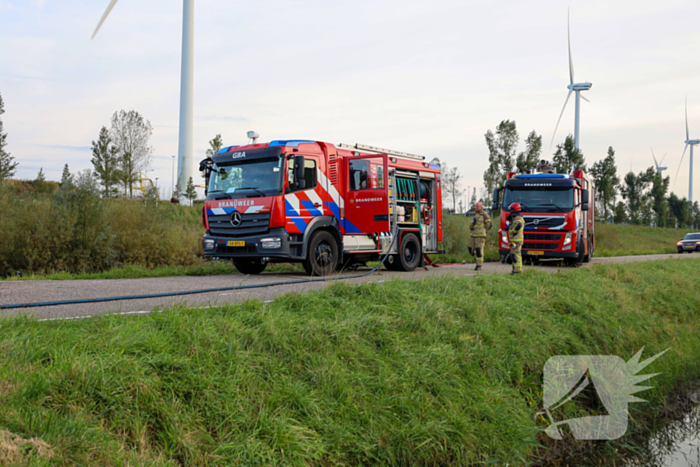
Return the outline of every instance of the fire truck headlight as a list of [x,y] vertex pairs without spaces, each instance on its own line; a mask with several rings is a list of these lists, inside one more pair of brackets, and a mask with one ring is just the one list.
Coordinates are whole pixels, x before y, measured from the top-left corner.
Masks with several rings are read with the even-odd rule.
[[203,242],[203,246],[205,250],[209,250],[213,249],[215,245],[215,241],[212,239],[204,239]]
[[572,240],[573,234],[572,232],[568,232],[565,237],[563,244],[563,249],[570,249],[572,246]]
[[277,237],[272,237],[274,238],[265,238],[261,239],[260,243],[262,248],[265,249],[277,249],[281,247],[281,238]]
[[507,244],[508,244],[508,236],[506,232],[504,231],[502,232],[501,233],[501,242]]

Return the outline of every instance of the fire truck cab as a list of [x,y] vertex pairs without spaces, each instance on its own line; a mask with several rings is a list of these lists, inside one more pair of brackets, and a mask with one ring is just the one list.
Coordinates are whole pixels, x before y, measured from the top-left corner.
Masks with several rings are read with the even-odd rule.
[[385,266],[390,269],[411,271],[423,263],[424,253],[436,253],[442,236],[440,169],[438,165],[425,162],[423,157],[364,145],[338,145],[308,140],[285,140],[259,144],[226,147],[199,164],[206,180],[206,199],[202,215],[205,232],[203,246],[205,256],[232,260],[239,271],[245,274],[260,274],[270,262],[302,262],[307,274],[323,276],[348,266],[377,260],[388,254]]
[[[524,241],[522,248],[523,258],[536,261],[542,259],[562,259],[571,264],[591,261],[595,248],[595,187],[592,179],[581,170],[575,170],[572,175],[557,173],[552,164],[542,159],[535,168],[538,173],[508,173],[504,186],[493,190],[493,210],[497,209],[501,205],[499,240],[499,248],[502,262],[506,261],[510,253],[509,224],[509,206],[515,202],[520,203],[525,224]],[[502,204],[498,201],[502,195]]]

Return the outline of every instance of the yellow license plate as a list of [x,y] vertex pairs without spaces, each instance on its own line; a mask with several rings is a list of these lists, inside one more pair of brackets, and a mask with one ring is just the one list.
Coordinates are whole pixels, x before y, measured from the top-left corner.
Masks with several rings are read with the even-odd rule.
[[528,254],[531,255],[544,255],[544,251],[528,251]]
[[227,246],[232,247],[244,247],[245,245],[245,241],[228,241],[227,244]]

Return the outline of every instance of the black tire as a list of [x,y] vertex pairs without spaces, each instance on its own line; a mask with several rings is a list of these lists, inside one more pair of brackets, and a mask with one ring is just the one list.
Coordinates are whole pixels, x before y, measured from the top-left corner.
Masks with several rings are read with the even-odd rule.
[[237,270],[243,274],[250,275],[256,275],[262,273],[265,269],[268,263],[263,263],[261,259],[257,258],[234,258],[233,262]]
[[588,253],[584,255],[583,262],[585,263],[589,263],[591,259],[592,255],[591,246],[589,241],[588,243]]
[[306,258],[303,263],[304,270],[311,276],[326,276],[331,274],[335,270],[339,257],[339,249],[336,241],[332,234],[326,231],[319,231],[314,234],[310,240]]
[[420,243],[416,235],[412,233],[407,233],[402,238],[398,256],[397,267],[402,271],[410,272],[414,270],[420,262],[421,248]]

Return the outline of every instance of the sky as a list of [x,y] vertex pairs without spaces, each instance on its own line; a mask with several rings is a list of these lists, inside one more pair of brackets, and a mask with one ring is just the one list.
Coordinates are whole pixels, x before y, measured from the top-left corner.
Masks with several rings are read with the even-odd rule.
[[[209,140],[222,133],[225,145],[246,144],[246,131],[257,130],[263,142],[278,139],[309,139],[338,143],[360,143],[438,158],[463,174],[463,189],[481,188],[489,157],[483,134],[506,118],[516,122],[523,150],[526,135],[533,130],[543,136],[544,158],[549,160],[556,147],[574,128],[573,95],[550,149],[554,128],[568,91],[567,8],[571,16],[571,44],[576,82],[593,82],[581,109],[581,148],[589,165],[605,157],[609,146],[614,147],[619,173],[639,172],[653,165],[651,150],[668,165],[672,192],[688,196],[689,155],[681,162],[685,137],[684,105],[687,94],[690,138],[700,138],[700,57],[696,52],[700,43],[700,1],[519,1],[308,0],[195,0],[194,161],[204,159]],[[169,197],[172,181],[173,155],[177,155],[182,21],[181,0],[120,0],[94,40],[90,38],[109,0],[0,0],[0,92],[5,102],[4,124],[10,152],[19,164],[16,178],[33,179],[41,167],[49,180],[59,180],[66,162],[73,173],[91,167],[91,144],[116,110],[137,110],[153,125],[151,171],[147,173]]]

